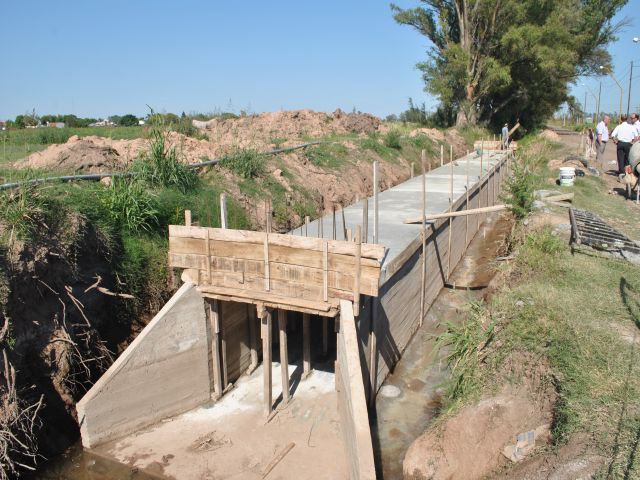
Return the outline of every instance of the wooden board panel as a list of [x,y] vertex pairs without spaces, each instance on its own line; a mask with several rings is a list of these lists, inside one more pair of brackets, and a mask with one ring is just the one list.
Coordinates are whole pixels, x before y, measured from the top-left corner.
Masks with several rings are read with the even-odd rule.
[[231,302],[220,302],[221,309],[220,314],[223,334],[225,338],[228,381],[232,383],[236,381],[247,369],[251,361],[250,352],[249,321],[247,308],[251,307],[246,304]]
[[[209,239],[229,242],[263,244],[265,233],[241,230],[198,227],[189,227],[177,225],[169,225],[169,236],[202,239],[207,238],[207,229],[209,233]],[[323,243],[327,241],[329,254],[356,255],[356,244],[343,241],[321,239],[313,237],[306,237],[269,233],[269,245],[289,247],[322,252]],[[361,257],[380,261],[384,256],[385,249],[383,245],[362,244]]]
[[[275,280],[289,281],[297,285],[303,284],[324,285],[324,273],[322,269],[274,262],[270,261],[270,279]],[[211,266],[212,272],[220,272],[242,274],[246,277],[254,277],[265,278],[265,265],[263,260],[254,260],[234,259],[226,257],[211,257]],[[201,277],[208,284],[207,276],[206,255],[182,254],[170,252],[169,257],[172,267],[202,270]],[[352,294],[354,287],[354,269],[349,269],[341,271],[327,270],[328,289],[339,290]],[[377,296],[378,290],[379,268],[363,267],[361,271],[360,290],[361,294],[373,296]],[[242,284],[243,276],[236,276]]]

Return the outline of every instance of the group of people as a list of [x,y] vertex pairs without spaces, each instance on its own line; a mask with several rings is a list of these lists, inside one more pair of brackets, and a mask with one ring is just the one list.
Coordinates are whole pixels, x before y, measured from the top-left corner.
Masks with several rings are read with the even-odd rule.
[[622,114],[620,120],[620,124],[615,127],[613,131],[609,134],[610,115],[604,115],[601,121],[597,124],[594,141],[596,153],[596,160],[599,165],[604,167],[604,154],[606,146],[610,139],[616,144],[618,175],[622,178],[626,172],[626,167],[629,166],[629,154],[633,143],[640,141],[640,121],[637,113],[633,113],[629,116]]

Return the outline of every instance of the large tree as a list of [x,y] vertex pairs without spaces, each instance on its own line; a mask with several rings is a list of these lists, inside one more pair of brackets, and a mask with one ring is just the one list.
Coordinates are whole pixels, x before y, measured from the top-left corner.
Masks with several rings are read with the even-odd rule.
[[406,10],[391,4],[395,20],[400,24],[412,26],[429,40],[427,60],[416,65],[423,75],[426,91],[439,97],[443,111],[450,113],[450,122],[458,125],[473,124],[483,121],[496,124],[520,118],[525,125],[536,125],[553,113],[567,98],[569,84],[580,75],[597,74],[600,65],[608,66],[611,60],[605,46],[614,39],[618,25],[612,24],[612,18],[628,0],[420,0],[420,6]]

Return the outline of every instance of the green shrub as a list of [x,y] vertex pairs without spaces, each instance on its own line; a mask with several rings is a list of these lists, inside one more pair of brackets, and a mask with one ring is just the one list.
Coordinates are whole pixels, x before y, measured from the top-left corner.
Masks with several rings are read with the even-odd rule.
[[247,179],[258,177],[264,174],[265,168],[265,164],[264,157],[254,150],[243,149],[227,156],[220,161],[220,166],[229,170],[242,178]]
[[533,174],[528,166],[518,161],[514,161],[512,174],[507,183],[507,190],[510,195],[509,201],[511,211],[517,219],[521,219],[527,216],[533,210],[534,198],[534,192],[536,180]]
[[126,230],[133,232],[152,231],[158,223],[157,214],[157,208],[154,199],[148,191],[144,188],[144,184],[139,181],[128,179],[114,179],[113,184],[108,188],[104,190],[101,196],[101,202],[114,222]]
[[381,144],[378,140],[378,134],[372,133],[366,138],[361,141],[361,146],[365,149],[372,150],[382,156],[385,152],[385,146]]
[[389,148],[392,148],[398,150],[402,148],[400,141],[401,137],[400,133],[396,129],[392,129],[385,135],[384,140],[384,145]]
[[134,161],[133,170],[139,176],[137,177],[154,187],[176,188],[183,192],[194,189],[198,183],[198,177],[195,171],[179,160],[177,151],[175,146],[167,146],[165,134],[161,128],[154,128],[152,132],[150,148],[147,154],[135,162]]
[[332,169],[336,169],[342,166],[345,162],[348,155],[348,150],[346,146],[339,144],[327,144],[323,145],[319,145],[307,148],[305,154],[311,163],[316,166]]
[[31,237],[38,227],[46,223],[46,218],[51,210],[48,198],[42,195],[40,191],[35,187],[21,187],[16,189],[3,192],[0,196],[0,221],[5,225],[7,232],[11,235],[25,239]]

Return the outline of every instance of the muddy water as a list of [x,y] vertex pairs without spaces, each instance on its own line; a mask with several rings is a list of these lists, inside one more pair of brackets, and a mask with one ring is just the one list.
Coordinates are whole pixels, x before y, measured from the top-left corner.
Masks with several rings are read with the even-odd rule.
[[434,349],[435,337],[441,330],[441,325],[448,321],[456,322],[461,320],[460,310],[471,300],[482,298],[487,295],[489,283],[495,274],[495,258],[499,255],[512,222],[497,214],[488,218],[468,248],[466,254],[452,274],[451,282],[456,288],[444,288],[428,312],[423,327],[418,330],[408,345],[393,373],[385,381],[376,399],[376,416],[372,420],[372,432],[379,476],[386,480],[402,479],[402,464],[405,454],[411,443],[421,435],[438,414],[441,402],[438,386],[447,378],[448,372],[444,359],[446,352]]
[[163,477],[141,472],[134,468],[106,459],[94,454],[83,451],[81,444],[78,442],[64,453],[42,467],[35,475],[27,478],[42,480],[145,480],[157,480]]

